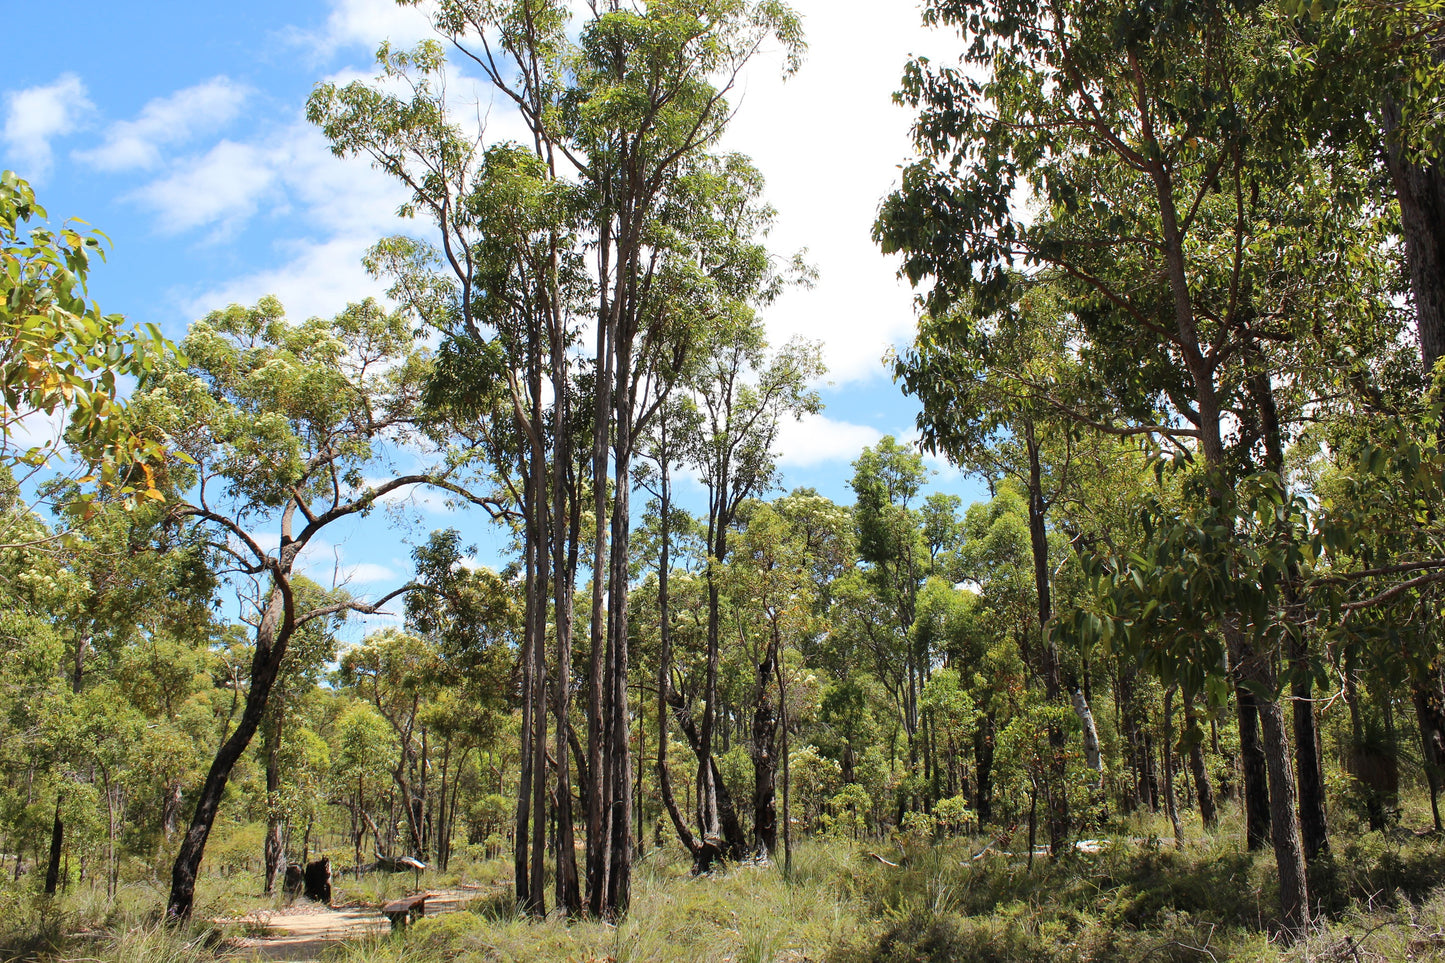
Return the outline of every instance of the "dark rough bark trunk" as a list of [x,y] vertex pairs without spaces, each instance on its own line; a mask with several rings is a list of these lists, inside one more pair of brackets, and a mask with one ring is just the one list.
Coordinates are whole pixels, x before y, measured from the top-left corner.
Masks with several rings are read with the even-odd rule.
[[981,826],[992,823],[992,808],[993,764],[995,744],[995,733],[994,716],[992,711],[987,711],[974,735],[974,750],[976,778],[976,791],[975,808]]
[[1259,739],[1259,711],[1258,700],[1246,687],[1236,685],[1236,704],[1240,749],[1242,806],[1244,810],[1247,850],[1254,851],[1263,848],[1269,836],[1270,818],[1267,766]]
[[776,741],[778,722],[771,700],[771,692],[777,655],[775,639],[769,644],[767,653],[758,668],[752,731],[751,754],[754,767],[754,781],[753,802],[756,849],[759,855],[771,856],[777,849],[776,780],[778,764]]
[[281,789],[280,766],[280,731],[281,719],[273,706],[270,720],[262,727],[263,753],[266,764],[265,777],[266,783],[267,824],[264,842],[263,877],[263,893],[272,894],[278,882],[287,869],[284,849],[285,821],[279,810],[279,794]]
[[1194,702],[1193,695],[1186,692],[1184,700],[1184,710],[1187,730],[1190,736],[1188,753],[1190,767],[1196,789],[1197,802],[1203,825],[1209,830],[1217,824],[1217,812],[1213,791],[1204,760],[1202,733],[1199,732],[1193,706]]
[[52,827],[44,888],[45,894],[51,896],[56,894],[59,882],[64,838],[64,829],[61,812],[62,806],[62,798],[57,795],[54,817]]
[[[587,794],[586,897],[589,913],[600,915],[608,846],[604,829],[605,794],[604,729],[605,678],[607,639],[606,591],[609,568],[608,516],[606,500],[609,458],[611,397],[613,370],[612,334],[616,324],[616,307],[603,283],[601,294],[596,347],[596,390],[594,394],[592,452],[592,510],[594,529],[589,637]],[[599,276],[605,279],[609,275],[612,250],[611,221],[604,222],[598,246],[600,261]]]
[[[1312,678],[1308,655],[1308,644],[1301,631],[1291,637],[1289,644],[1290,676],[1301,833],[1305,859],[1312,860],[1329,851],[1324,777],[1319,751],[1319,740],[1312,698]],[[1271,378],[1263,363],[1261,353],[1256,350],[1247,355],[1246,364],[1250,371],[1250,392],[1260,419],[1268,469],[1284,484],[1285,472],[1283,441]],[[1298,600],[1295,587],[1300,578],[1298,566],[1290,563],[1283,595],[1286,606],[1293,606]]]
[[1308,921],[1310,914],[1303,851],[1297,822],[1293,772],[1289,764],[1289,750],[1282,708],[1275,701],[1264,701],[1260,708],[1260,719],[1270,784],[1271,830],[1280,879],[1282,919],[1286,926],[1294,928]]
[[1329,852],[1324,777],[1310,679],[1302,655],[1291,682],[1293,701],[1293,723],[1299,795],[1298,801],[1304,859],[1311,861]]
[[[1058,705],[1063,699],[1063,689],[1057,648],[1048,633],[1052,614],[1046,521],[1046,505],[1042,490],[1042,473],[1039,449],[1031,424],[1026,426],[1025,438],[1029,464],[1028,507],[1031,550],[1034,572],[1042,670],[1049,705]],[[1047,727],[1050,750],[1047,772],[1046,794],[1048,802],[1050,852],[1057,856],[1068,843],[1070,817],[1067,797],[1065,739],[1062,727],[1052,720]]]
[[1435,831],[1443,831],[1439,802],[1440,790],[1445,787],[1445,702],[1439,697],[1439,686],[1433,682],[1438,676],[1438,666],[1432,665],[1431,670],[1423,680],[1416,680],[1412,685],[1412,700],[1416,713],[1421,738],[1424,767],[1430,794]]
[[605,872],[605,897],[600,917],[614,920],[625,914],[630,902],[630,871],[635,849],[629,816],[632,775],[629,698],[627,688],[629,669],[629,637],[628,586],[633,408],[631,331],[624,331],[618,346],[616,374],[613,459],[617,481],[612,504],[612,549],[609,572],[608,637],[609,733],[607,751],[609,766],[607,823],[609,852]]
[[253,658],[250,683],[241,717],[236,728],[223,743],[209,769],[197,800],[196,808],[173,865],[171,887],[165,916],[172,921],[189,920],[193,907],[196,878],[209,834],[231,772],[251,741],[261,721],[294,625],[295,615],[289,595],[274,587],[256,631],[256,649]]
[[793,871],[790,799],[790,767],[789,752],[787,692],[783,663],[780,653],[774,661],[779,693],[779,710],[781,737],[781,749],[783,776],[783,829],[784,851],[784,879],[791,880]]
[[1174,770],[1173,749],[1174,745],[1173,730],[1173,700],[1178,687],[1172,686],[1165,691],[1163,703],[1163,717],[1164,737],[1163,758],[1166,810],[1171,823],[1177,848],[1182,849],[1184,836],[1182,822],[1179,814],[1173,774]]
[[[533,684],[533,660],[532,649],[536,635],[533,624],[538,614],[529,605],[525,614],[523,646],[519,661],[521,669],[522,712],[519,755],[519,776],[514,825],[514,891],[518,909],[527,912],[534,905],[530,853],[534,770],[542,769],[543,760],[534,760],[533,715],[539,708],[532,702]],[[525,550],[526,564],[526,590],[529,594],[533,591],[536,564],[535,545],[528,545]]]
[[[1384,160],[1394,185],[1401,218],[1401,233],[1405,249],[1423,368],[1427,378],[1431,377],[1440,358],[1445,354],[1445,171],[1437,162],[1425,166],[1409,156],[1401,143],[1402,110],[1394,95],[1386,93],[1382,106]],[[1436,662],[1431,660],[1431,671],[1412,681],[1412,701],[1415,707],[1424,751],[1425,767],[1436,831],[1442,831],[1438,797],[1445,780],[1445,696]]]
[[1428,375],[1445,350],[1445,170],[1437,163],[1424,166],[1411,160],[1400,144],[1401,109],[1395,98],[1387,94],[1382,105],[1385,163],[1394,185],[1401,216],[1401,234],[1405,248],[1423,365]]
[[[554,532],[553,556],[560,566],[553,581],[556,648],[556,679],[553,699],[557,722],[556,847],[556,901],[570,919],[580,916],[582,904],[576,852],[569,750],[573,738],[571,720],[571,672],[573,617],[573,595],[579,539],[577,538],[580,504],[567,476],[572,452],[570,441],[558,440],[555,453],[553,526]],[[568,437],[565,372],[554,372],[554,394],[558,395],[556,433],[559,440]],[[586,764],[579,754],[576,760],[579,766]]]
[[547,508],[547,463],[542,436],[542,364],[540,339],[535,331],[529,342],[528,382],[531,401],[528,432],[530,452],[526,486],[526,537],[532,549],[533,562],[528,585],[527,608],[532,614],[529,627],[533,634],[528,652],[532,661],[529,693],[532,750],[530,875],[527,910],[534,917],[546,915],[545,882],[544,878],[548,820],[547,815],[547,675],[546,652],[549,579],[551,572],[550,531]]

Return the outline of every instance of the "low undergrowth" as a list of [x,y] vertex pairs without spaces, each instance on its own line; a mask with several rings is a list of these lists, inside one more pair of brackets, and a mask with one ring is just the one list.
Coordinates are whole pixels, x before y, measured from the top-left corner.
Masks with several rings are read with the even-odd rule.
[[[687,863],[677,852],[652,852],[636,865],[631,914],[620,924],[520,917],[512,907],[503,860],[467,868],[465,878],[485,884],[469,910],[422,919],[403,934],[334,947],[323,955],[327,963],[422,963],[426,961],[574,961],[582,963],[683,960],[704,963],[891,963],[965,960],[1040,963],[1227,960],[1335,961],[1445,960],[1445,842],[1406,833],[1335,838],[1335,852],[1311,869],[1317,921],[1298,939],[1284,940],[1271,917],[1277,899],[1271,855],[1241,852],[1235,835],[1195,836],[1180,850],[1141,826],[1113,837],[1122,840],[1093,853],[1073,852],[1058,859],[1007,852],[1015,844],[1006,840],[982,852],[989,839],[888,843],[816,840],[799,847],[791,880],[774,865],[742,864],[703,878],[690,878]],[[158,925],[161,894],[154,884],[136,884],[112,902],[91,891],[51,901],[0,889],[0,961],[135,963],[203,963],[230,954],[213,923],[177,931]],[[198,918],[211,919],[273,904],[247,891],[246,882],[208,880],[198,903]],[[336,880],[336,901],[375,904],[415,885],[412,876]],[[422,887],[441,888],[461,878],[423,877]],[[243,935],[234,923],[224,935]]]

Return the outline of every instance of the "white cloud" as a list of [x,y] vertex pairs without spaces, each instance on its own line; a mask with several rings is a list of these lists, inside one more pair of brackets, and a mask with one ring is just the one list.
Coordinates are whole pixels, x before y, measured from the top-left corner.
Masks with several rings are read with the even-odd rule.
[[200,227],[215,226],[223,233],[236,227],[255,213],[262,202],[270,197],[278,176],[266,152],[255,145],[223,140],[202,155],[186,159],[177,165],[170,174],[133,192],[129,197],[152,209],[156,213],[161,231],[175,233]]
[[292,319],[334,315],[348,303],[384,294],[385,284],[369,277],[361,266],[361,256],[376,237],[342,236],[323,241],[292,240],[277,244],[280,266],[236,278],[183,299],[182,307],[187,317],[194,318],[233,303],[250,304],[267,294],[276,295]]
[[898,165],[908,157],[910,114],[891,100],[910,55],[958,49],[957,35],[923,28],[916,2],[890,6],[887,16],[863,15],[860,6],[829,0],[798,0],[793,5],[802,13],[809,52],[797,76],[782,82],[779,58],[763,56],[750,65],[732,101],[738,109],[723,146],[749,154],[768,179],[766,197],[778,209],[778,222],[768,244],[783,255],[804,248],[821,275],[814,289],[789,291],[765,313],[772,341],[779,344],[795,334],[824,342],[830,379],[837,383],[884,378],[881,359],[888,346],[912,337],[915,316],[909,286],[896,278],[896,261],[883,257],[869,237],[880,201],[899,181]]
[[863,448],[876,444],[883,434],[874,427],[833,420],[822,415],[807,415],[799,421],[786,420],[781,426],[777,447],[779,464],[786,467],[805,467],[827,462],[849,462],[857,458]]
[[318,56],[329,57],[339,49],[351,46],[362,46],[371,52],[384,40],[398,47],[410,47],[422,39],[433,36],[428,3],[420,7],[402,7],[394,0],[332,0],[326,23],[320,29],[310,31],[294,30],[289,33],[289,40],[309,49]]
[[41,180],[48,174],[52,161],[51,141],[74,130],[95,108],[88,98],[85,84],[76,74],[67,72],[51,84],[10,92],[5,95],[6,112],[3,130],[0,135],[7,157],[11,159],[21,175],[35,181]]
[[250,93],[249,89],[222,75],[203,83],[148,102],[133,120],[117,122],[109,126],[101,143],[96,148],[74,152],[77,158],[101,170],[152,169],[161,162],[161,146],[184,142],[196,134],[219,129],[233,119]]
[[351,565],[342,565],[337,572],[340,576],[339,584],[348,585],[398,581],[398,576],[393,570],[383,565],[369,562],[363,562]]

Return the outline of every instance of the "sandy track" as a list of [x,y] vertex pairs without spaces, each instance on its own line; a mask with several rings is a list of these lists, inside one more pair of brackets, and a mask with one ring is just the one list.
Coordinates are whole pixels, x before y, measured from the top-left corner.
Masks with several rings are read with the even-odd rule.
[[[353,905],[333,908],[302,900],[282,911],[260,911],[241,918],[217,922],[242,925],[252,930],[264,928],[263,935],[238,938],[232,941],[232,957],[245,960],[313,961],[326,949],[339,943],[383,935],[390,931],[390,923],[375,906]],[[454,911],[482,894],[482,890],[474,887],[429,891],[426,907],[428,917]]]

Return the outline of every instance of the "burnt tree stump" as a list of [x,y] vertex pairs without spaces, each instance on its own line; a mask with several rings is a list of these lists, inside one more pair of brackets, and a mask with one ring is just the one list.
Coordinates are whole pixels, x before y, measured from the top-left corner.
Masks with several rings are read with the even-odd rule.
[[331,872],[329,858],[323,857],[307,864],[304,873],[304,881],[305,895],[309,899],[329,906],[332,897]]

